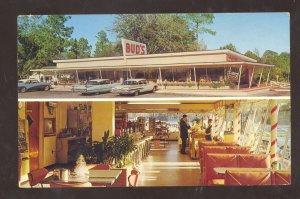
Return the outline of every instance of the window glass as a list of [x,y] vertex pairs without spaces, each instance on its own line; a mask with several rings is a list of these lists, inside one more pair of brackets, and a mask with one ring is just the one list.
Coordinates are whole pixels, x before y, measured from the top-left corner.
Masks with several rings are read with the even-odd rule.
[[137,85],[139,83],[135,81],[125,81],[124,80],[123,85]]
[[89,81],[88,80],[87,85],[98,85],[98,82],[94,81]]

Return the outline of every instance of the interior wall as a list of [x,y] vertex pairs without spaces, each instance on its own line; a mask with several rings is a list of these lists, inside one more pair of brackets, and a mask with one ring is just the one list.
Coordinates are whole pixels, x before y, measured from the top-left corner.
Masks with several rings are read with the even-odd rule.
[[59,131],[60,133],[62,129],[67,128],[67,114],[68,102],[60,102],[57,104],[56,119],[57,117],[56,122],[56,135],[58,135]]
[[110,133],[109,136],[113,136],[115,132],[115,102],[92,102],[92,140],[95,141],[101,141],[105,131],[109,130]]

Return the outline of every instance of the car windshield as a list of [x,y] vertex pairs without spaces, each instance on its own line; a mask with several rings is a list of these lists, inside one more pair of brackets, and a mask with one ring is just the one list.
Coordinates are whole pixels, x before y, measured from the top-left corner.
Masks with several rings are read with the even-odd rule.
[[125,83],[124,81],[122,85],[135,85],[139,84],[135,81],[125,81]]
[[96,81],[89,81],[85,84],[90,85],[98,85],[98,82]]

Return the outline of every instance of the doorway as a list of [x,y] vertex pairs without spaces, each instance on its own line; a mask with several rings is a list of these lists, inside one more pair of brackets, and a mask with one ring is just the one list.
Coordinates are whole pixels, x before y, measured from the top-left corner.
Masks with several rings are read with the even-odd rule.
[[29,159],[30,171],[35,170],[39,168],[39,102],[29,102],[27,105],[27,115],[26,115],[29,126],[28,125],[29,139]]

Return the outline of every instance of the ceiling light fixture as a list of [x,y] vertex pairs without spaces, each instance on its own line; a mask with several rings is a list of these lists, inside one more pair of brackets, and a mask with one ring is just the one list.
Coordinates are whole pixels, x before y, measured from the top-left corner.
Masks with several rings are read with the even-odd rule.
[[167,105],[182,104],[179,102],[154,102],[156,101],[152,102],[140,102],[136,101],[138,102],[129,102],[126,104],[137,105],[149,105],[147,104],[152,105],[150,104],[159,105]]

